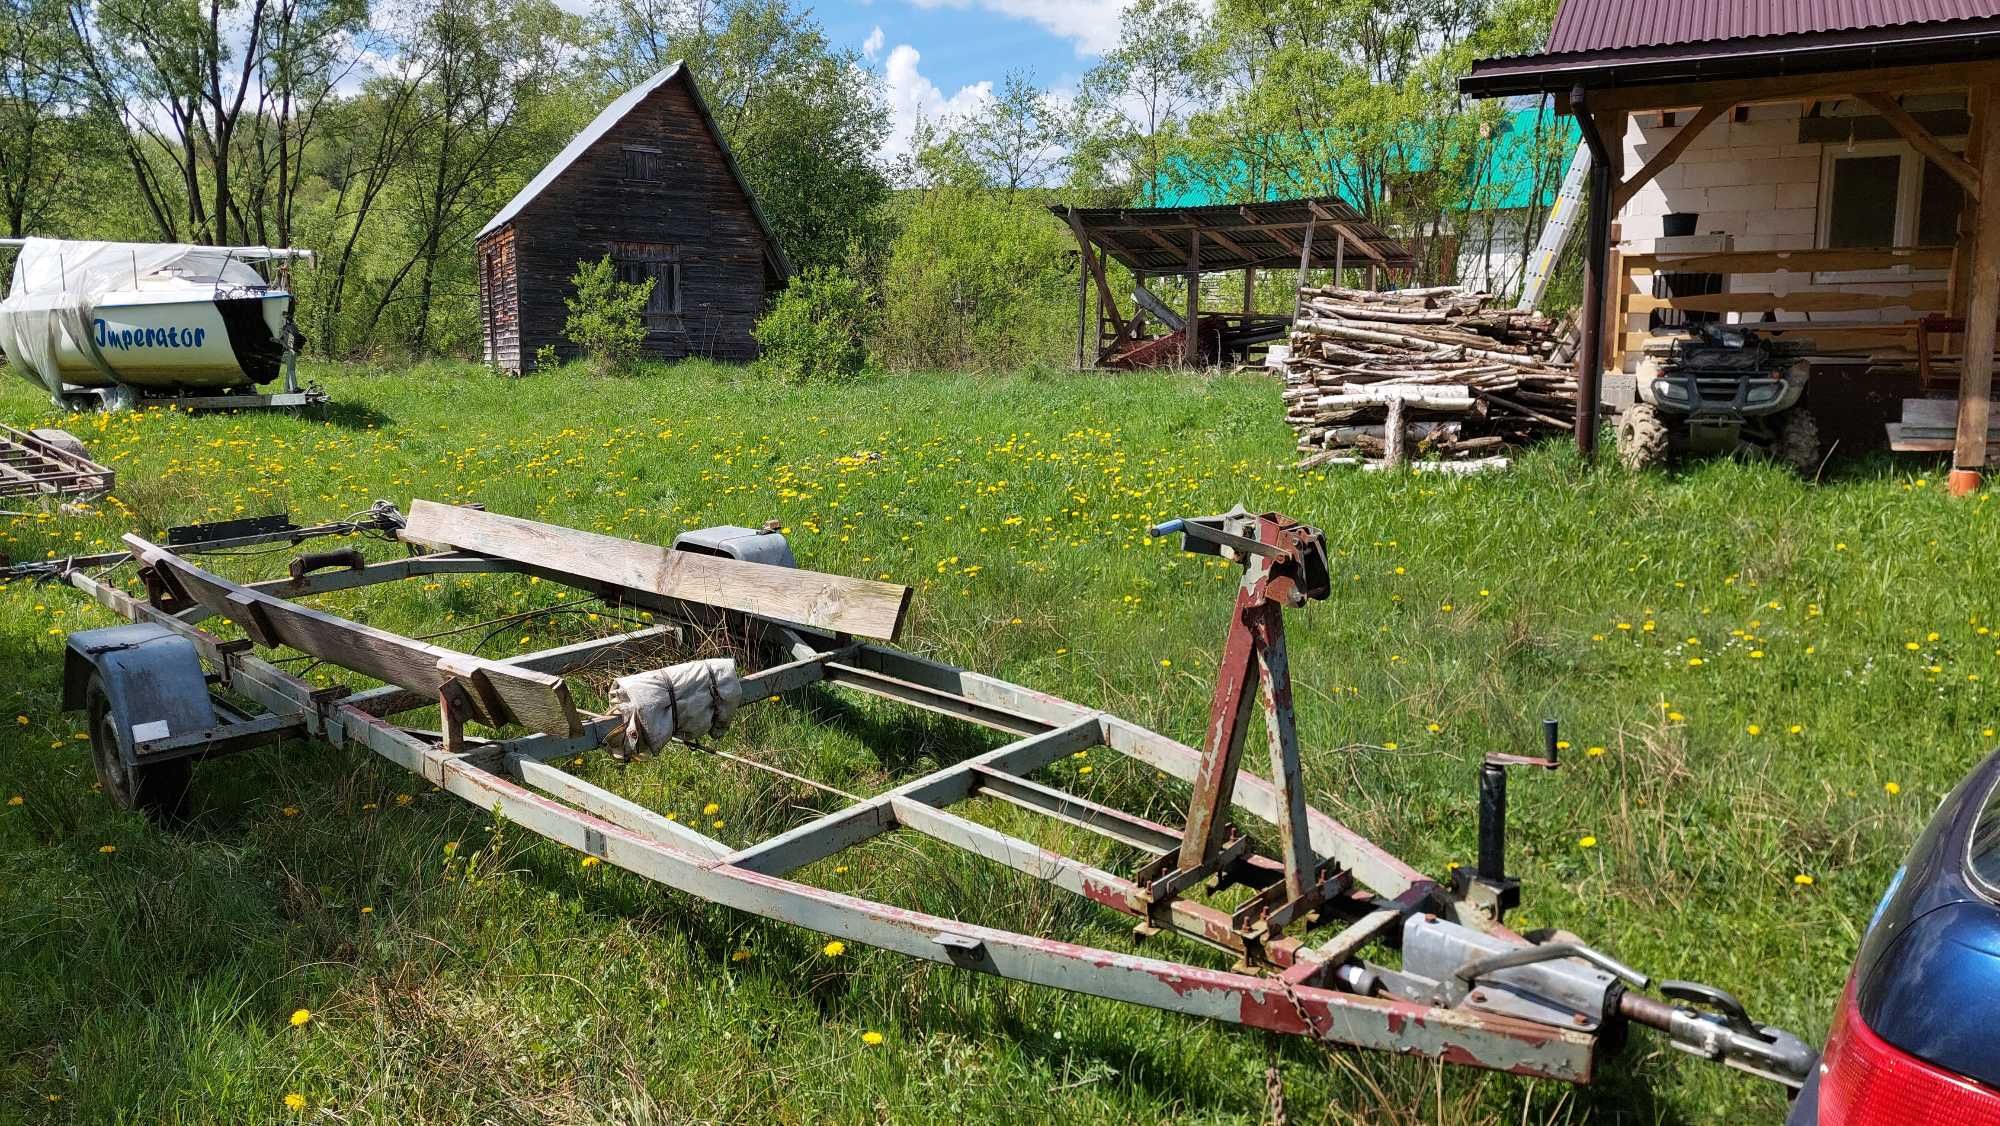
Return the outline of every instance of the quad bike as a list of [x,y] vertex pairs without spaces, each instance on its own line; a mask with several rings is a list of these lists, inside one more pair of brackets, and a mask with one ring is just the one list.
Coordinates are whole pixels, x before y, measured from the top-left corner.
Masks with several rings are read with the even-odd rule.
[[1675,453],[1730,454],[1746,448],[1761,451],[1805,474],[1817,469],[1821,453],[1817,422],[1801,403],[1808,375],[1804,343],[1780,342],[1743,327],[1705,324],[1648,342],[1637,372],[1638,403],[1621,413],[1616,430],[1619,460],[1633,470],[1663,464]]

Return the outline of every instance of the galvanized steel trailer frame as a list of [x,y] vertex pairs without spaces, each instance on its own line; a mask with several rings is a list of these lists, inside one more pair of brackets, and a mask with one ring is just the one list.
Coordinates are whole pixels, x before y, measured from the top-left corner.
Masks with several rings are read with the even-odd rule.
[[[1345,878],[1295,926],[1246,927],[1228,911],[1052,851],[951,811],[953,803],[990,796],[1151,855],[1155,872],[1198,853],[1181,831],[1032,780],[1033,772],[1079,750],[1103,747],[1204,791],[1204,753],[1103,711],[839,632],[661,593],[649,570],[630,584],[612,580],[595,555],[570,556],[564,565],[419,542],[393,508],[378,505],[371,526],[411,544],[411,557],[369,564],[350,551],[301,556],[286,578],[240,585],[203,573],[173,548],[125,537],[150,593],[140,600],[86,569],[125,558],[114,554],[57,563],[51,573],[134,623],[151,623],[192,645],[217,685],[266,709],[254,716],[219,703],[215,727],[127,741],[127,762],[208,757],[297,735],[366,748],[473,804],[553,841],[677,890],[738,910],[941,964],[1288,1035],[1578,1083],[1592,1080],[1601,1052],[1628,1019],[1663,1028],[1680,1048],[1796,1085],[1796,1042],[1749,1022],[1730,998],[1673,994],[1691,1005],[1665,1004],[1637,993],[1649,980],[1579,943],[1537,945],[1504,927],[1490,904],[1442,886],[1323,812],[1302,805],[1256,774],[1236,773],[1218,812],[1278,826],[1299,809],[1312,855]],[[743,848],[724,843],[558,768],[554,763],[606,745],[618,721],[584,713],[527,735],[481,740],[464,736],[463,722],[510,715],[496,681],[552,677],[718,626],[776,648],[777,662],[742,677],[744,705],[820,684],[893,700],[1011,735],[1012,741]],[[373,689],[317,688],[252,651],[281,641],[331,664],[357,668],[352,649],[301,640],[284,616],[295,612],[416,647],[419,643],[301,608],[295,599],[425,575],[523,573],[656,614],[659,626],[491,662],[441,650],[435,692],[392,682]],[[1235,957],[1227,970],[1031,936],[869,901],[793,879],[800,868],[896,830],[915,832],[1051,883],[1135,920],[1135,935],[1169,934]],[[1286,888],[1283,862],[1241,848],[1213,868],[1214,883]],[[358,530],[368,522],[254,532],[206,545],[293,542]],[[443,733],[398,726],[395,714],[435,705],[445,718]],[[1402,967],[1390,970],[1359,957],[1372,942],[1401,948]],[[252,636],[227,641],[200,624],[220,612]],[[92,669],[73,658],[65,693],[74,706]],[[796,616],[842,612],[823,595]],[[512,520],[534,535],[569,531]]]

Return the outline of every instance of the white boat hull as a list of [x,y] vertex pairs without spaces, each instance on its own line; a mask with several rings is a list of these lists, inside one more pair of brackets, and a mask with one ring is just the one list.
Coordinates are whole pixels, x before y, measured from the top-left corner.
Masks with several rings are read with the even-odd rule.
[[[277,374],[275,369],[258,372],[254,358],[248,366],[238,354],[220,303],[204,294],[194,299],[165,300],[161,293],[110,294],[92,310],[88,340],[76,340],[72,321],[64,320],[54,359],[64,384],[92,388],[126,385],[152,389],[211,389],[237,387],[268,381]],[[230,301],[256,301],[255,318],[274,349],[292,300],[289,293],[275,290]]]

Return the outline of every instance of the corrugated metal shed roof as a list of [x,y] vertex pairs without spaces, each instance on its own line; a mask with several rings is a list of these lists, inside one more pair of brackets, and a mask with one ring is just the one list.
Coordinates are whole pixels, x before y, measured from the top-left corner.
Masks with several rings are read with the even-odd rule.
[[1840,70],[1982,61],[2000,58],[2000,0],[1562,0],[1546,49],[1540,54],[1475,60],[1469,74],[1460,79],[1460,91],[1477,98],[1564,91],[1574,86],[1630,86],[1739,77],[1771,77]]
[[1363,266],[1372,259],[1388,267],[1408,267],[1416,262],[1409,250],[1345,202],[1333,197],[1191,207],[1122,208],[1072,208],[1054,204],[1048,209],[1059,218],[1081,225],[1088,238],[1137,274],[1182,274],[1187,268],[1190,233],[1201,231],[1200,262],[1205,273],[1298,264],[1304,229],[1317,224],[1322,234],[1311,246],[1311,265],[1325,267],[1335,265],[1338,240],[1328,237],[1336,227],[1344,230],[1350,240],[1347,261]]
[[1782,36],[1876,29],[2000,16],[2000,0],[1639,0],[1563,0],[1545,51],[1554,54],[1675,45],[1769,36]]

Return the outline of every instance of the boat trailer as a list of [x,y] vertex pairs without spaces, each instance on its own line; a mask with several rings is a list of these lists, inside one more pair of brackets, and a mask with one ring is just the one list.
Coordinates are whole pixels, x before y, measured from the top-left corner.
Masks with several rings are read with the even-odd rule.
[[[296,737],[364,747],[507,821],[665,886],[747,913],[945,965],[1340,1046],[1374,1049],[1584,1084],[1633,1023],[1659,1029],[1678,1049],[1798,1088],[1817,1058],[1795,1035],[1754,1022],[1728,993],[1690,982],[1658,982],[1566,934],[1534,942],[1504,925],[1520,887],[1504,870],[1506,771],[1558,768],[1553,724],[1540,755],[1491,756],[1479,766],[1479,862],[1438,882],[1308,804],[1300,763],[1284,635],[1284,613],[1329,597],[1326,545],[1320,531],[1273,513],[1186,518],[1152,530],[1243,567],[1202,747],[1190,747],[1105,712],[896,649],[910,589],[800,569],[776,529],[713,528],[682,535],[668,548],[417,499],[407,516],[385,501],[349,521],[300,528],[282,516],[173,529],[164,545],[127,534],[126,551],[15,567],[74,586],[133,624],[70,634],[64,677],[64,707],[85,710],[102,789],[117,805],[171,815],[184,796],[192,762]],[[648,673],[690,688],[678,671],[705,664],[714,698],[737,708],[820,685],[888,699],[1003,733],[1010,741],[743,848],[725,843],[559,768],[580,754],[626,747],[637,734],[630,713],[579,710],[564,674],[644,659],[723,635],[759,667],[717,682],[711,660]],[[1134,938],[1222,952],[1200,964],[1018,934],[831,891],[796,878],[808,865],[897,830],[931,838],[1062,888],[1132,921]],[[416,577],[481,573],[527,575],[655,616],[651,627],[498,660],[442,648],[308,607],[311,596]],[[1192,787],[1192,800],[1179,828],[1146,819],[1033,778],[1059,758],[1101,747]],[[997,830],[950,808],[972,797],[992,798],[1104,838],[1138,860],[1122,875]],[[201,569],[193,555],[362,535],[406,546],[404,557],[370,562],[354,545],[297,555],[283,577],[241,584]],[[283,647],[380,685],[315,687],[256,652]],[[134,597],[94,570],[136,561],[146,597]],[[1245,742],[1263,726],[1269,772],[1244,770]],[[397,715],[435,706],[442,731],[401,726]],[[228,640],[203,626],[221,617],[246,635]],[[1364,957],[1375,946],[1400,954],[1392,968]]]

